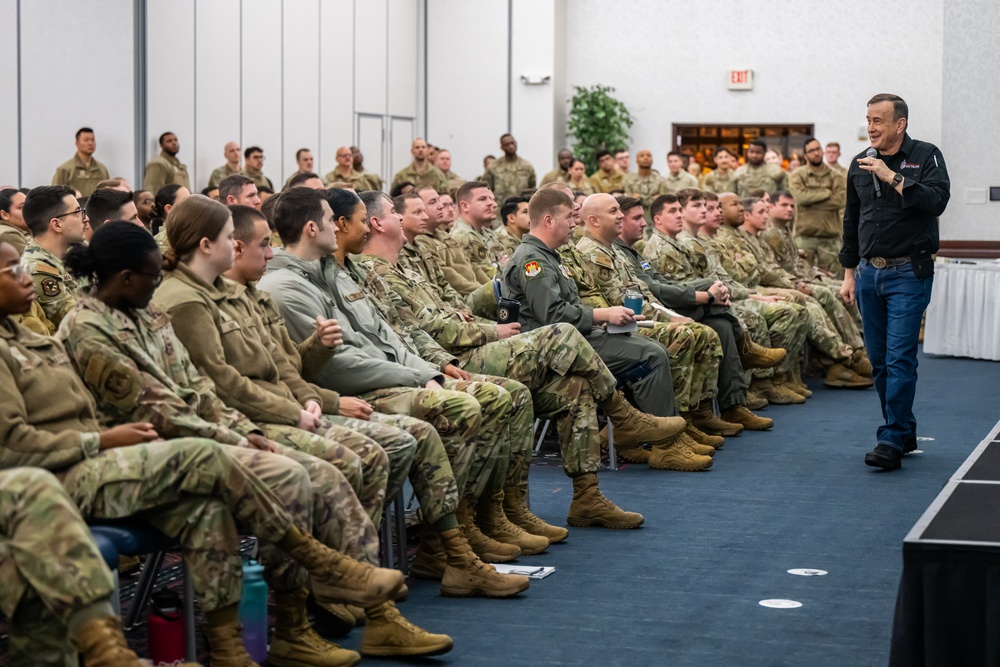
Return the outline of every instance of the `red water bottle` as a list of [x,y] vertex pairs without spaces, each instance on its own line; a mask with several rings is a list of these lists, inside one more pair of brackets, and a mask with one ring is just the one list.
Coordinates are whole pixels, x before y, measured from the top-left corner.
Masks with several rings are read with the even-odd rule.
[[180,596],[177,592],[165,589],[155,592],[151,597],[151,605],[147,621],[148,656],[153,665],[174,665],[184,662],[185,652],[184,620]]

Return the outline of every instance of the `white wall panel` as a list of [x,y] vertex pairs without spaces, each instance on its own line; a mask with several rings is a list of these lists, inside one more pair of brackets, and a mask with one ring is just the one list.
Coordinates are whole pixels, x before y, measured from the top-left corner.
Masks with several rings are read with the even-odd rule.
[[17,0],[0,0],[0,25],[7,26],[5,39],[0,40],[0,90],[4,91],[4,103],[0,104],[0,185],[22,185],[18,182],[19,172],[19,151],[18,142],[19,138],[18,111],[19,101],[17,96],[18,82],[17,42],[16,38],[17,22]]
[[357,0],[355,4],[355,15],[354,28],[360,38],[355,41],[354,54],[355,71],[354,86],[354,111],[362,113],[385,114],[387,107],[386,75],[387,71],[387,45],[388,33],[387,0]]
[[228,141],[239,140],[240,116],[240,78],[238,74],[240,63],[240,0],[197,0],[196,5],[195,65],[196,122],[194,141],[188,139],[186,145],[194,150],[185,151],[185,137],[180,137],[182,153],[179,157],[188,164],[192,187],[196,191],[205,187],[212,170],[225,162],[223,148]]
[[[556,0],[512,0],[512,35],[511,90],[512,114],[511,131],[518,142],[518,154],[533,164],[539,181],[556,161],[552,149],[554,145],[555,83],[555,64]],[[550,76],[549,82],[541,85],[526,85],[520,80],[522,75],[533,77]]]
[[418,56],[417,51],[418,31],[423,29],[418,17],[418,0],[388,0],[387,77],[387,113],[392,116],[416,118],[417,113],[416,104],[417,100]]
[[427,140],[435,145],[450,148],[453,159],[453,171],[464,178],[474,178],[482,172],[482,157],[487,154],[499,155],[499,136],[507,130],[507,100],[508,4],[506,0],[434,0],[428,4],[427,111]]
[[238,139],[243,147],[254,145],[262,146],[265,153],[264,173],[280,188],[284,181],[281,177],[282,159],[282,109],[283,99],[279,85],[282,79],[282,4],[273,0],[242,0],[242,66],[240,74],[241,80],[241,135]]
[[[335,168],[335,152],[337,147],[355,143],[353,102],[355,71],[355,43],[358,37],[354,29],[354,0],[323,0],[320,5],[320,58],[319,91],[320,135],[318,146],[314,151],[316,169],[321,176]],[[366,158],[366,169],[371,169],[372,158],[365,147],[361,146]],[[366,32],[361,38],[368,39]],[[377,150],[374,145],[370,151]]]
[[[133,60],[133,18],[131,0],[90,0],[85,12],[65,11],[65,4],[56,0],[33,0],[21,3],[22,87],[22,147],[23,181],[25,185],[48,184],[57,165],[74,155],[74,133],[82,126],[93,127],[97,140],[97,157],[115,175],[132,176],[134,147],[134,89],[131,64]],[[87,85],[94,80],[94,63],[113,63],[121,65],[121,75],[113,79],[115,85]],[[13,34],[13,26],[8,25],[7,35]]]
[[388,132],[384,128],[384,116],[358,116],[357,121],[357,144],[364,155],[364,166],[366,170],[379,174],[387,186],[391,183],[392,172],[385,166],[383,143]]
[[147,0],[147,129],[146,152],[150,159],[160,152],[156,139],[165,131],[175,132],[180,143],[179,158],[193,169],[195,138],[195,0]]
[[[283,83],[284,108],[283,119],[282,184],[285,177],[293,172],[294,156],[297,149],[305,147],[315,150],[319,141],[319,107],[320,45],[319,0],[284,0]],[[272,165],[271,173],[277,174],[276,165]],[[338,39],[338,35],[329,35],[326,39]]]
[[[393,117],[390,121],[389,143],[387,150],[390,162],[387,174],[394,174],[408,165],[412,162],[411,146],[415,137],[416,123],[412,119]],[[391,185],[391,177],[386,181]]]

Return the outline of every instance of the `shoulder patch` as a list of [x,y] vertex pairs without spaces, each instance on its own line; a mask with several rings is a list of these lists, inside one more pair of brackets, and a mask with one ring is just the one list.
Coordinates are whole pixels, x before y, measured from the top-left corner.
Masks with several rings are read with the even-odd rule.
[[560,264],[560,270],[564,277],[568,279],[572,279],[572,273],[570,269],[564,264]]
[[602,252],[598,251],[591,254],[590,258],[592,262],[602,267],[610,269],[614,268],[614,264],[612,259]]
[[61,285],[60,281],[52,277],[49,277],[42,279],[39,285],[43,295],[47,297],[57,297],[61,292]]
[[530,261],[525,264],[525,275],[530,278],[531,277],[535,277],[541,273],[541,268],[537,261]]
[[644,260],[640,262],[641,269],[648,270],[652,267],[650,267],[650,263]]
[[33,268],[33,273],[42,273],[54,276],[60,277],[61,275],[60,271],[56,268],[42,261],[35,261]]

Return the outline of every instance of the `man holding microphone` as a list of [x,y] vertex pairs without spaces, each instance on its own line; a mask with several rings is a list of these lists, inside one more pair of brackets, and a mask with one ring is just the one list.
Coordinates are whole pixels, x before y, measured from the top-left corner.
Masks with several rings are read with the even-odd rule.
[[848,302],[856,300],[862,315],[865,342],[874,371],[873,375],[885,422],[877,429],[877,446],[865,455],[865,464],[888,471],[899,468],[902,456],[916,448],[916,422],[912,409],[917,377],[917,345],[922,315],[930,299],[933,280],[934,257],[939,245],[938,216],[942,214],[950,198],[950,182],[943,157],[937,146],[910,138],[906,131],[908,126],[908,107],[903,99],[893,94],[877,94],[868,102],[867,125],[872,147],[857,156],[849,167],[843,241],[839,259],[846,271],[841,293]]

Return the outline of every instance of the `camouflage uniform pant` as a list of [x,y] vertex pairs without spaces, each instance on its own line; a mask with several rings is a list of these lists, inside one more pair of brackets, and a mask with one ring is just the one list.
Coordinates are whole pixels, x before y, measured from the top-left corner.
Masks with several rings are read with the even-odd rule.
[[[433,428],[418,420],[401,415],[385,415],[375,412],[369,420],[344,417],[339,415],[325,415],[326,420],[332,424],[358,432],[375,441],[388,458],[388,472],[385,484],[385,497],[391,500],[402,488],[413,463],[418,446],[417,436]],[[371,517],[377,526],[380,522],[382,517],[381,513]]]
[[[350,483],[337,467],[296,447],[292,447],[279,444],[278,452],[274,454],[253,449],[227,446],[227,453],[242,463],[282,500],[293,492],[286,487],[294,480],[299,480],[299,470],[303,468],[308,477],[306,493],[309,514],[304,516],[291,512],[298,525],[305,531],[313,534],[317,540],[334,550],[345,554],[357,560],[374,564],[378,562],[378,535],[374,524],[359,501]],[[276,548],[262,540],[261,550],[266,567],[265,576],[271,588],[283,592],[296,590],[308,582],[305,571]]]
[[696,323],[655,323],[654,328],[639,328],[640,335],[658,341],[667,348],[677,410],[686,413],[696,408],[701,401],[712,398],[717,388],[722,351],[718,336],[710,327]]
[[805,252],[805,258],[808,263],[828,271],[841,280],[844,275],[844,270],[839,261],[839,253],[843,242],[838,237],[820,237],[798,236],[793,239],[797,247]]
[[829,278],[824,276],[814,281],[814,283],[830,288],[840,302],[847,310],[862,336],[863,336],[863,327],[860,312],[856,302],[846,303],[840,293],[843,284],[843,280],[833,278]]
[[[842,340],[853,348],[862,348],[864,344],[860,331],[849,308],[842,301],[839,295],[839,291],[830,286],[819,284],[810,284],[809,288],[813,297],[819,302],[835,326]],[[855,309],[857,305],[851,304]]]
[[[753,309],[746,305],[745,301],[733,301],[731,305],[732,311],[742,323],[746,332],[754,342],[764,347],[770,348],[775,346],[772,342],[768,329],[767,323],[764,317]],[[773,367],[764,369],[754,369],[747,372],[752,379],[764,379],[773,377],[775,371]]]
[[48,471],[36,468],[16,468],[0,472],[0,609],[10,621],[9,636],[10,666],[64,666],[76,664],[76,653],[68,643],[77,623],[95,616],[110,616],[114,613],[109,600],[114,591],[114,581],[82,517],[57,478]]
[[[535,415],[557,419],[564,467],[568,473],[596,472],[600,455],[595,401],[599,403],[610,398],[616,389],[616,379],[590,344],[575,327],[564,324],[554,324],[482,346],[471,351],[462,363],[466,371],[512,378],[531,390]],[[512,460],[506,483],[511,486],[527,482],[531,447],[530,436],[522,462],[516,460],[517,453],[512,450]]]
[[273,459],[275,469],[284,471],[270,482],[282,484],[270,488],[228,451],[234,448],[199,438],[184,438],[162,442],[106,450],[71,467],[62,480],[67,492],[88,520],[127,518],[139,514],[154,527],[178,540],[202,609],[210,611],[238,603],[242,589],[242,563],[238,553],[237,523],[266,543],[279,542],[294,524],[306,530],[312,521],[307,472],[289,459],[264,452],[250,452]]
[[313,433],[292,426],[271,424],[259,424],[266,436],[274,441],[323,460],[337,468],[347,479],[372,521],[381,516],[384,504],[389,465],[387,455],[374,439],[347,427],[328,422],[323,424],[323,433]]
[[808,315],[804,307],[788,302],[764,303],[747,298],[739,303],[748,310],[753,311],[764,318],[773,347],[780,347],[786,350],[786,358],[773,370],[777,373],[794,372],[801,363],[808,327]]
[[[480,429],[483,418],[479,403],[472,397],[462,392],[421,388],[394,387],[371,391],[359,396],[380,413],[412,417],[429,424],[438,435],[450,466],[450,470],[443,468],[432,440],[424,441],[428,446],[424,457],[419,450],[415,457],[416,471],[411,470],[411,477],[425,520],[431,523],[440,518],[454,512],[457,506],[459,489],[463,489],[468,478],[476,443],[473,439]],[[420,476],[414,478],[414,471]]]
[[788,300],[804,306],[808,314],[807,325],[807,339],[810,344],[821,353],[837,362],[851,358],[852,350],[841,337],[835,326],[819,301],[796,290],[777,288],[759,288],[762,294],[783,296]]

